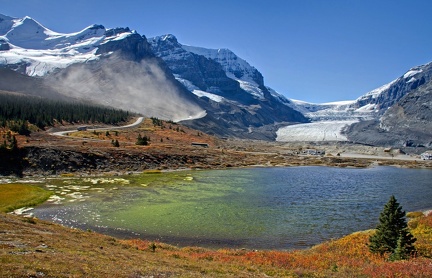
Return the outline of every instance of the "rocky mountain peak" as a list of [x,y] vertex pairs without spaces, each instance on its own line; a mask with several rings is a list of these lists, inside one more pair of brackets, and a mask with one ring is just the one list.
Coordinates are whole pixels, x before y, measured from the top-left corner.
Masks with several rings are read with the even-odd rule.
[[127,27],[125,28],[119,27],[117,28],[107,29],[105,33],[106,38],[107,37],[110,37],[125,33],[131,32],[131,30]]
[[422,85],[429,82],[432,78],[432,62],[424,65],[414,67],[409,70],[403,75],[387,84],[373,90],[358,98],[352,107],[357,109],[363,107],[364,107],[370,110],[374,110],[380,114],[382,114],[390,107],[398,102],[403,97],[410,92]]

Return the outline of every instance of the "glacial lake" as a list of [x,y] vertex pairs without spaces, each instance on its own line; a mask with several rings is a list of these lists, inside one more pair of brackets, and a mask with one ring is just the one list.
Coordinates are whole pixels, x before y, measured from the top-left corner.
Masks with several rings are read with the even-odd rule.
[[287,168],[255,168],[138,174],[118,177],[45,179],[41,185],[55,192],[55,196],[32,212],[36,217],[83,229],[87,229],[125,238],[140,238],[160,241],[181,246],[190,245],[217,248],[279,249],[305,248],[333,238],[338,238],[356,231],[374,228],[378,221],[379,214],[391,195],[395,195],[405,212],[432,209],[432,170],[381,167],[362,169],[319,167],[291,167]]

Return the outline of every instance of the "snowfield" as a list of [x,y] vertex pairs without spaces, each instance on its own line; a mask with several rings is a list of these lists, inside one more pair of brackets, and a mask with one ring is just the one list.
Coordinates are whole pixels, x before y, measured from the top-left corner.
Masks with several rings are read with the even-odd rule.
[[288,126],[281,128],[277,131],[277,136],[276,141],[288,142],[303,141],[347,141],[347,138],[341,133],[344,127],[354,123],[358,121],[349,120],[351,121],[328,121],[316,122],[304,124],[300,124]]

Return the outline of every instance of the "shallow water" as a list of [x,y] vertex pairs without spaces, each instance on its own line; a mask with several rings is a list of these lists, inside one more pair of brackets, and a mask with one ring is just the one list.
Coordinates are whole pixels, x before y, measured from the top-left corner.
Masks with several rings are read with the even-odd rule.
[[47,203],[34,210],[35,216],[80,228],[94,230],[122,237],[139,237],[181,245],[196,245],[208,247],[240,247],[262,249],[279,249],[304,248],[329,239],[343,236],[352,232],[375,227],[379,214],[390,195],[394,194],[405,210],[410,211],[432,208],[432,170],[426,170],[383,167],[364,169],[350,169],[323,167],[293,167],[289,168],[259,168],[180,172],[157,174],[132,175],[119,178],[107,177],[99,179],[70,179],[45,181],[46,185],[60,198]]

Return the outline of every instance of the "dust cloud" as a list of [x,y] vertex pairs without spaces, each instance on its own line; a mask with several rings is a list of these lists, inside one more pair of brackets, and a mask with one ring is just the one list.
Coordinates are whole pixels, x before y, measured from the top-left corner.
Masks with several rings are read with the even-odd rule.
[[148,116],[157,117],[161,119],[177,121],[202,117],[207,113],[197,105],[187,91],[182,91],[164,71],[155,59],[151,58],[143,60],[139,63],[125,60],[114,55],[99,61],[82,64],[76,64],[50,77],[49,82],[61,93],[73,98],[82,99],[95,103],[135,112]]

